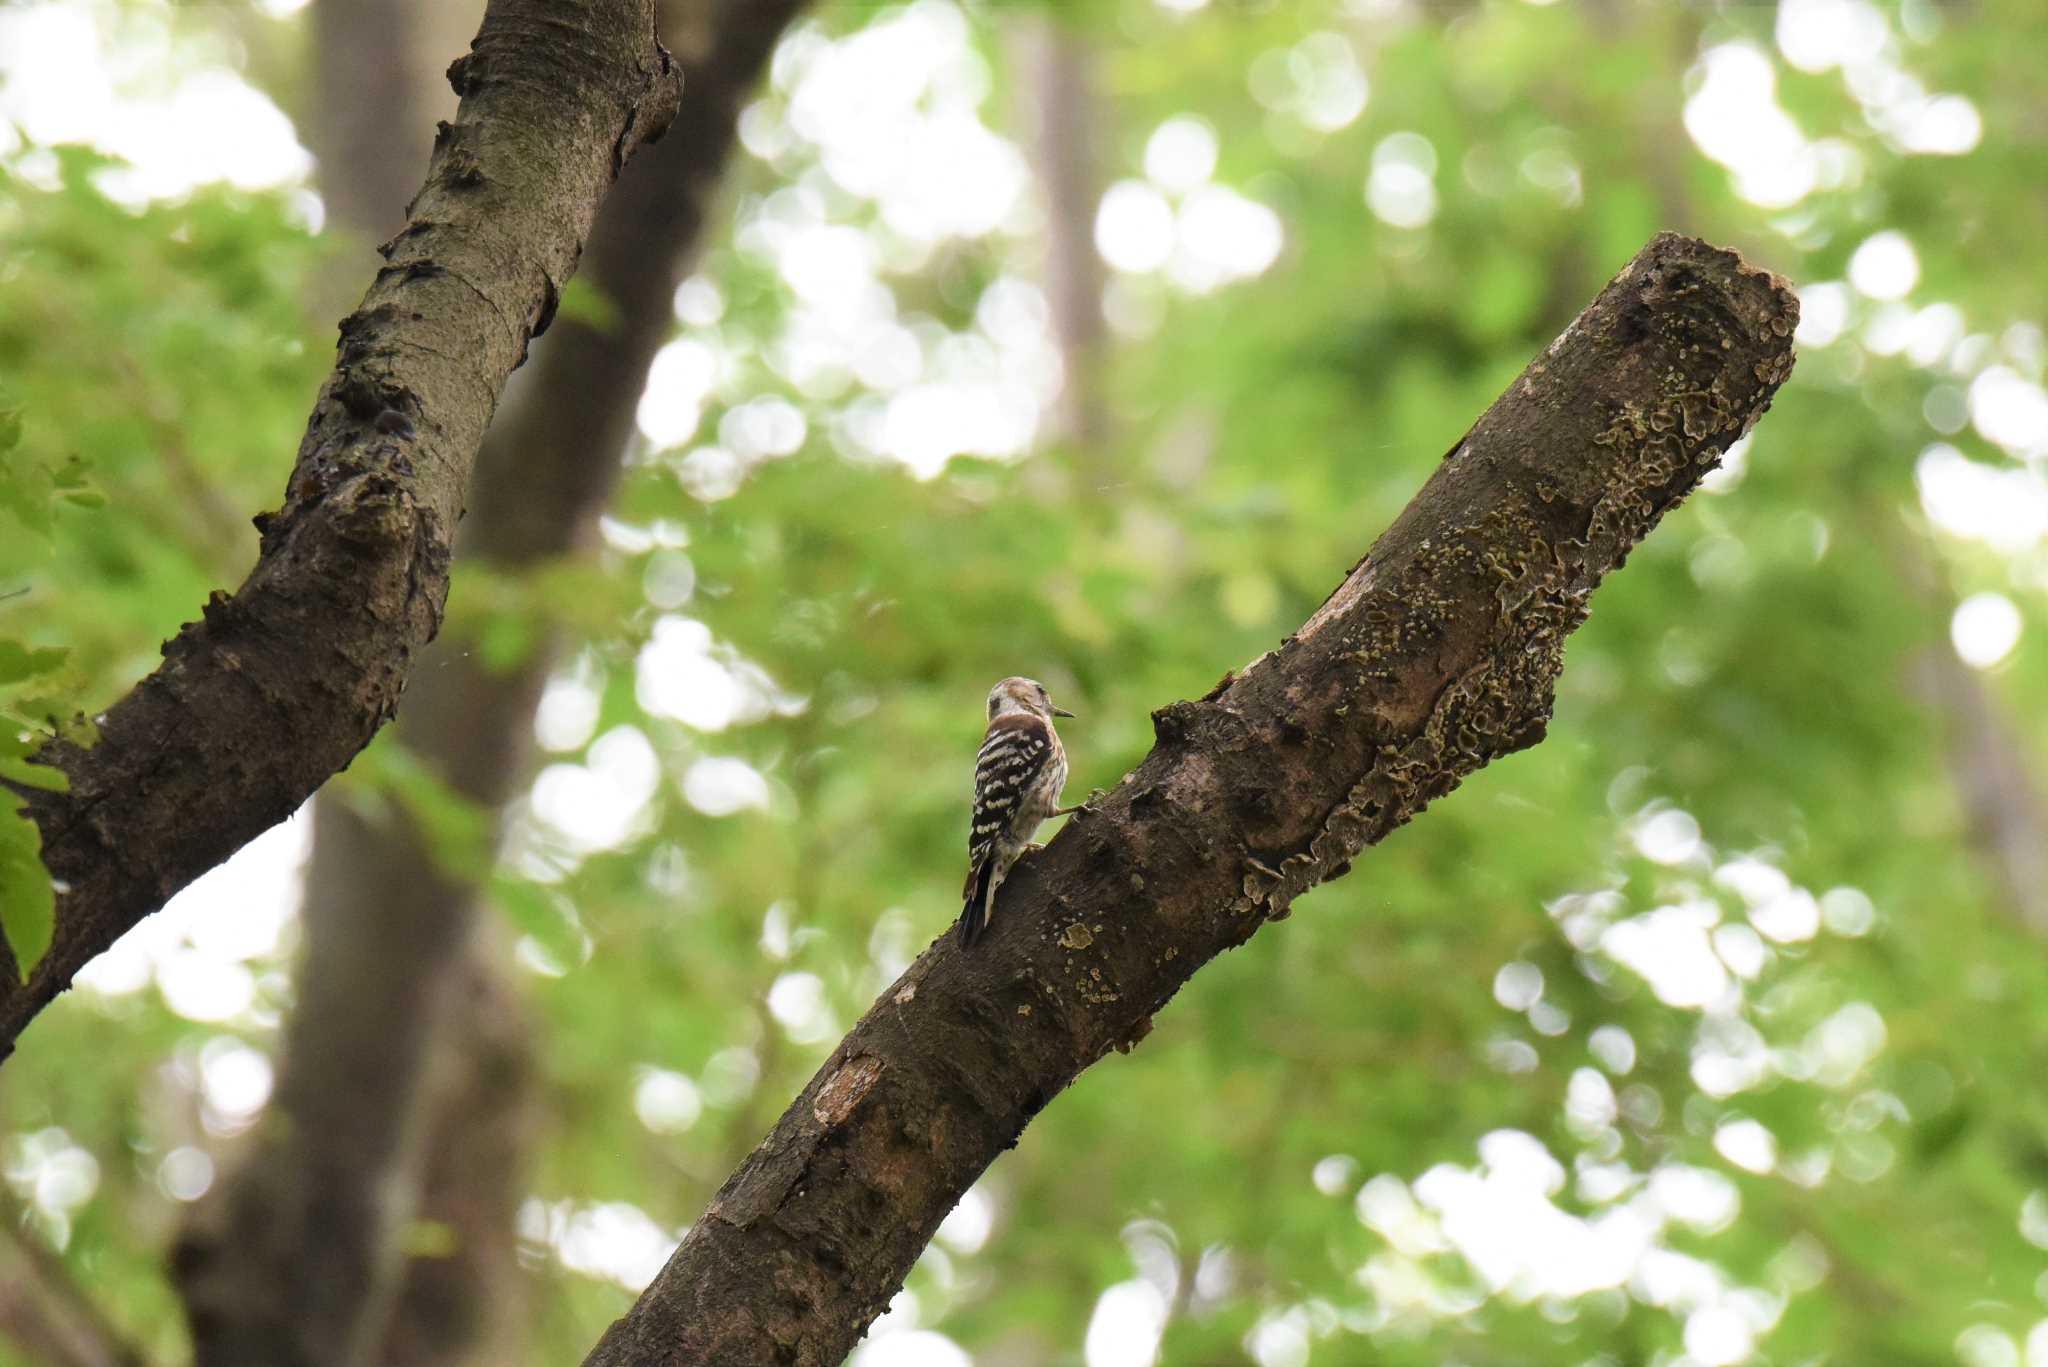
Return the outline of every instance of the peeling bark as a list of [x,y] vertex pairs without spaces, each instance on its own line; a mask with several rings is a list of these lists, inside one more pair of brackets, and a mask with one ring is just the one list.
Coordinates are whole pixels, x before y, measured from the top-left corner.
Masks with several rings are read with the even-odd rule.
[[[251,1154],[184,1233],[174,1259],[201,1367],[252,1362],[329,1367],[369,1360],[393,1366],[513,1360],[522,1326],[514,1225],[526,1150],[536,1125],[527,1022],[478,915],[479,889],[442,871],[404,825],[368,821],[339,799],[321,797],[305,916],[307,940],[276,1099]],[[609,328],[566,321],[511,392],[481,456],[460,552],[511,574],[574,551],[588,536],[616,483],[649,363],[673,329],[672,295],[694,251],[733,145],[740,106],[801,4],[796,0],[664,0],[658,14],[684,74],[684,95],[668,136],[627,170],[592,230],[582,270],[612,304]],[[467,640],[449,637],[423,652],[397,726],[404,743],[461,796],[493,812],[515,792],[529,764],[532,712],[551,660],[549,650],[503,673],[484,670]],[[427,1248],[405,1261],[399,1238],[417,1216]]]
[[948,1210],[1035,1115],[1091,1062],[1143,1039],[1154,1015],[1204,962],[1243,941],[1482,764],[1542,739],[1567,636],[1585,617],[1593,588],[1759,417],[1790,370],[1797,300],[1785,282],[1705,244],[1667,234],[1657,236],[1460,440],[1414,500],[1306,625],[1242,674],[1229,674],[1205,697],[1154,712],[1157,746],[1130,777],[1083,811],[1011,876],[989,935],[970,953],[944,935],[885,992],[697,1221],[667,1266],[587,1358],[587,1367],[709,1363],[816,1367],[839,1362],[891,1299]]
[[393,713],[414,659],[440,626],[452,539],[473,460],[506,378],[551,319],[603,195],[630,153],[665,130],[680,97],[674,64],[654,38],[654,0],[493,0],[471,52],[449,69],[463,104],[437,138],[427,178],[360,307],[342,322],[338,363],[317,398],[280,511],[260,517],[259,561],[235,595],[219,593],[163,649],[166,663],[104,714],[92,749],[52,740],[37,759],[67,773],[70,792],[24,794],[59,891],[54,941],[24,987],[12,952],[0,946],[0,1056],[83,964],[190,881],[292,811],[358,751]]

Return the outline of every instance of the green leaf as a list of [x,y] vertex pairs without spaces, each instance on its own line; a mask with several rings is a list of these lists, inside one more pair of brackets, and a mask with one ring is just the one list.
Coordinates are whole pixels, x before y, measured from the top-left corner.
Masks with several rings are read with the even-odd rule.
[[588,960],[591,946],[572,901],[556,889],[501,875],[491,881],[491,897],[515,926],[531,939],[560,972],[576,967]]
[[457,1229],[443,1220],[417,1219],[407,1224],[400,1237],[401,1250],[407,1257],[444,1259],[454,1256],[462,1245]]
[[351,787],[397,806],[437,868],[451,879],[465,881],[482,878],[495,858],[495,822],[493,814],[456,790],[399,742],[392,738],[372,745],[359,758],[351,772]]
[[[98,728],[93,719],[72,709],[72,701],[62,696],[25,693],[0,701],[0,720],[20,731],[34,731],[18,748],[10,749],[7,741],[0,741],[0,756],[31,753],[52,738],[65,740],[81,748],[90,748],[98,742]],[[72,682],[72,673],[68,670],[54,678],[44,678],[41,687]]]
[[41,741],[28,724],[7,707],[0,707],[0,780],[39,787],[49,787],[45,776],[51,772],[47,767],[27,765],[27,759]]
[[64,648],[27,648],[14,641],[0,640],[0,684],[17,683],[32,677],[52,672],[63,666],[68,654]]
[[20,813],[17,801],[9,799],[0,815],[0,926],[23,980],[47,951],[53,935],[55,895],[51,878],[40,857],[40,832],[35,825]]
[[[47,538],[54,529],[53,505],[59,501],[86,508],[101,508],[107,503],[103,494],[86,478],[87,462],[74,453],[55,468],[37,461],[30,452],[20,461],[0,459],[0,509],[8,511],[24,528]],[[23,425],[19,409],[0,409],[0,458],[4,458],[22,443]]]
[[90,490],[91,486],[85,475],[86,464],[75,456],[51,474],[52,488],[61,493],[72,493]]
[[561,291],[557,312],[558,320],[580,322],[596,331],[608,333],[616,329],[619,319],[617,305],[603,290],[581,277],[576,277]]
[[75,506],[90,509],[104,508],[108,502],[104,494],[86,478],[86,462],[74,456],[49,476],[54,496]]
[[35,485],[41,481],[41,471],[31,472],[26,477],[0,466],[0,508],[10,513],[25,530],[47,537],[52,528],[47,499]]
[[29,763],[19,755],[8,752],[13,746],[0,749],[0,778],[12,783],[54,792],[68,792],[70,788],[68,776],[63,770],[48,765]]
[[1914,1144],[1915,1151],[1922,1164],[1932,1164],[1945,1156],[1967,1135],[1976,1118],[1972,1107],[1958,1106],[1921,1123]]

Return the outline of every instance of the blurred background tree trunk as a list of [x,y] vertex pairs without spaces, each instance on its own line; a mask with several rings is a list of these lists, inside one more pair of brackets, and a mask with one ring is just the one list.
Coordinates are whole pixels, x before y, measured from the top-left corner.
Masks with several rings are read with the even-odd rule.
[[1959,659],[1953,650],[1936,646],[1923,653],[1923,688],[1943,719],[1948,757],[1969,841],[1990,880],[2021,924],[2048,938],[2048,802],[2028,760],[2028,741],[2001,700],[1988,688],[1982,674]]
[[[318,0],[311,9],[304,87],[309,95],[294,112],[304,140],[319,162],[318,184],[330,227],[364,245],[384,241],[401,227],[431,148],[435,120],[450,118],[457,102],[444,74],[447,63],[465,51],[482,12],[482,0],[467,0],[424,8],[401,0]],[[308,303],[321,327],[352,305],[359,276],[351,270],[331,269],[316,281]]]
[[1981,671],[1964,661],[1951,641],[1941,639],[1940,627],[1953,621],[1960,603],[1942,561],[1939,546],[1915,537],[1887,533],[1902,578],[1927,611],[1933,640],[1917,652],[1911,664],[1911,682],[1936,718],[1966,842],[1988,884],[2018,922],[2036,934],[2048,938],[2048,792],[2034,766],[2028,736]]
[[101,1307],[81,1288],[61,1260],[33,1235],[23,1232],[21,1212],[9,1202],[0,1202],[0,1336],[31,1358],[40,1367],[140,1367],[145,1360],[104,1317]]
[[[531,1026],[494,924],[479,917],[479,885],[440,866],[401,811],[371,816],[326,793],[317,802],[295,1010],[287,1024],[277,1093],[248,1156],[188,1226],[175,1257],[200,1363],[442,1364],[510,1361],[524,1334],[515,1225],[527,1157],[539,1123]],[[672,297],[697,247],[745,98],[800,4],[793,0],[669,0],[661,33],[685,70],[683,106],[667,137],[638,157],[605,204],[579,273],[609,301],[604,326],[564,317],[509,395],[482,453],[460,542],[463,558],[512,574],[578,551],[615,486],[649,363],[672,329]],[[323,0],[316,32],[320,90],[352,93],[320,103],[344,116],[318,133],[326,198],[339,226],[374,239],[400,223],[439,99],[420,73],[440,62],[412,59],[428,39],[413,7]],[[454,627],[421,659],[396,728],[400,742],[457,795],[492,815],[520,788],[529,766],[532,711],[555,654],[545,646],[505,673],[488,671]]]
[[1095,373],[1104,355],[1103,266],[1094,241],[1094,222],[1101,191],[1101,123],[1089,39],[1060,16],[1030,17],[1018,39],[1027,79],[1029,145],[1043,196],[1046,214],[1044,285],[1063,365],[1063,385],[1051,418],[1053,433],[1080,448],[1100,447],[1105,434],[1099,383]]

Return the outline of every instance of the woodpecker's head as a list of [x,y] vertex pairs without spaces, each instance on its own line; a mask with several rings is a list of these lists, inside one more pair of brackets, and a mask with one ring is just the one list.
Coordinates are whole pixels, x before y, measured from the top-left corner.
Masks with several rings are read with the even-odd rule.
[[1073,717],[1072,713],[1052,705],[1045,686],[1029,678],[1014,676],[1002,680],[991,689],[987,702],[988,716],[992,719],[1003,714],[1026,713],[1044,718],[1057,717]]

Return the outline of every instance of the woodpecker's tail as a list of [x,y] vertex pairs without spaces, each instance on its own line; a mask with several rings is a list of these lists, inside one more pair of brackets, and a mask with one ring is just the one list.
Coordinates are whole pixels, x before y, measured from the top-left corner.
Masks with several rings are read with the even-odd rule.
[[969,886],[960,920],[961,938],[963,945],[972,945],[988,926],[996,888],[1000,880],[995,875],[996,860],[991,857],[983,860],[977,867]]

